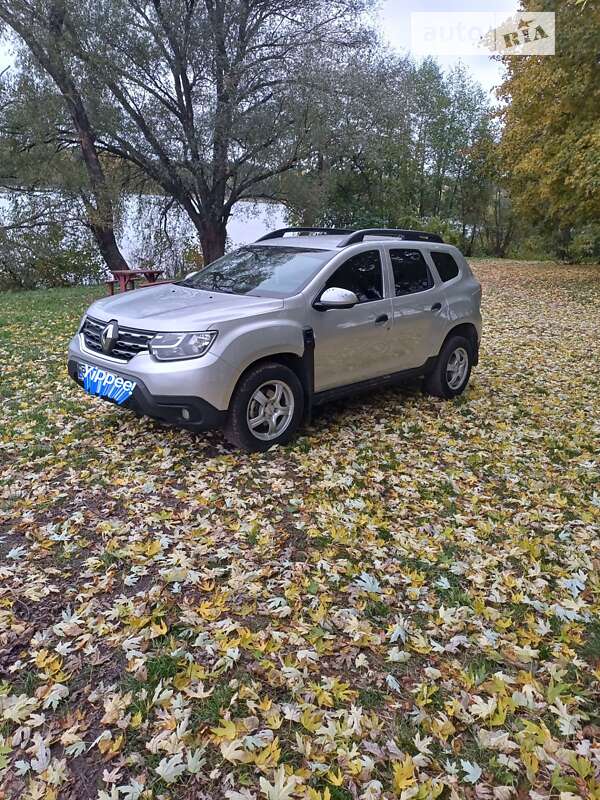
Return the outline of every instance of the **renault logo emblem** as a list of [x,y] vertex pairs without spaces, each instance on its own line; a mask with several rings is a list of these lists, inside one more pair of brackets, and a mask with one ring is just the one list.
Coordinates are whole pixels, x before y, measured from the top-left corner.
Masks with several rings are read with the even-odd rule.
[[118,324],[116,320],[111,320],[103,329],[100,335],[100,340],[102,352],[105,354],[109,354],[112,352],[113,348],[117,341],[118,337]]

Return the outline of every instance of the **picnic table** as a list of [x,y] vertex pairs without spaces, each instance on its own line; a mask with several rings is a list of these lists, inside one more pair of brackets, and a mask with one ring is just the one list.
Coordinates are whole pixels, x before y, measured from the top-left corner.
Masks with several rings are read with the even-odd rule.
[[137,269],[135,270],[116,270],[112,272],[113,278],[106,282],[109,289],[109,294],[113,296],[115,284],[118,282],[120,291],[123,292],[135,288],[135,282],[145,278],[148,284],[152,284],[156,283],[159,276],[163,271],[159,269]]

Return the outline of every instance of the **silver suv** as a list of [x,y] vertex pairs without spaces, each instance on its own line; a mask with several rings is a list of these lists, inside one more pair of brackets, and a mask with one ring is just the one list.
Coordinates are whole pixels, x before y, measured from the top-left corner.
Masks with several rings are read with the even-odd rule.
[[269,233],[252,245],[241,247],[177,283],[146,287],[95,302],[85,314],[69,348],[68,367],[71,377],[90,393],[157,419],[197,430],[223,425],[229,441],[248,450],[263,450],[290,439],[314,406],[342,395],[421,376],[426,393],[449,399],[463,393],[478,357],[481,328],[481,288],[460,251],[433,234],[395,229],[344,230],[320,228],[288,228]]

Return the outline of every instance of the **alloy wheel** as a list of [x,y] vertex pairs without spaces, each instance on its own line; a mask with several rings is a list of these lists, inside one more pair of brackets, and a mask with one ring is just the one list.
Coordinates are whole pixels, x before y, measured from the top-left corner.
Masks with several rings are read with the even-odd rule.
[[469,367],[469,357],[465,348],[461,347],[457,347],[450,355],[446,367],[446,380],[450,389],[454,391],[460,389],[466,379]]
[[270,441],[279,437],[288,427],[292,419],[295,405],[293,391],[283,380],[270,380],[260,385],[253,393],[248,403],[247,412],[247,423],[249,429],[255,437],[263,441]]

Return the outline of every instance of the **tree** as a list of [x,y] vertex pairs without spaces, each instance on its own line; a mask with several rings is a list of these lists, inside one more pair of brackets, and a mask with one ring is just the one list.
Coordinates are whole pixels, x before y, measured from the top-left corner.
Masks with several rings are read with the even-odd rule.
[[29,187],[26,191],[13,191],[9,194],[4,194],[0,215],[0,289],[16,288],[27,289],[43,286],[53,286],[98,280],[101,275],[101,263],[97,250],[93,248],[89,231],[81,225],[79,204],[74,198],[62,195],[54,190],[33,190]]
[[422,227],[442,230],[445,236],[470,250],[477,239],[492,193],[490,177],[486,172],[490,164],[484,144],[491,137],[489,108],[483,91],[461,65],[445,76],[436,62],[428,60],[417,66],[411,60],[375,52],[370,59],[362,59],[336,78],[322,74],[323,81],[339,84],[340,94],[321,111],[322,122],[318,131],[312,130],[316,149],[312,157],[304,161],[301,169],[286,177],[284,190],[296,221],[325,224],[363,226]]
[[398,112],[399,103],[407,104],[413,66],[409,60],[375,49],[356,58],[348,65],[330,65],[326,70],[319,64],[319,78],[326,90],[315,94],[313,100],[314,119],[311,130],[311,150],[298,169],[284,178],[281,192],[292,212],[292,218],[298,222],[341,225],[385,225],[391,209],[409,202],[407,175],[411,170],[412,155],[410,115]]
[[585,4],[562,0],[525,3],[525,10],[556,11],[556,57],[504,58],[507,74],[499,93],[506,103],[501,114],[504,129],[500,150],[504,174],[518,212],[531,224],[541,226],[553,236],[558,235],[560,254],[566,255],[575,228],[598,220],[600,216],[600,127],[599,120],[600,70],[599,66],[600,6],[595,1]]
[[[205,259],[210,261],[224,253],[227,221],[236,202],[261,195],[265,182],[295,167],[308,147],[313,93],[319,89],[308,81],[313,61],[343,60],[347,52],[369,44],[370,35],[359,22],[367,0],[161,0],[108,0],[104,3],[51,0],[51,26],[45,0],[0,0],[1,17],[23,38],[47,73],[64,89],[65,102],[73,106],[73,118],[89,152],[90,161],[102,163],[93,153],[104,152],[134,165],[185,209],[198,231]],[[86,76],[85,86],[73,77],[81,72]]]
[[86,78],[78,73],[66,43],[65,24],[66,11],[62,0],[51,0],[47,2],[24,2],[0,0],[0,17],[26,44],[38,67],[52,80],[62,99],[77,138],[80,153],[88,177],[88,191],[82,191],[81,197],[86,207],[89,225],[101,253],[110,270],[128,269],[128,265],[120,251],[115,236],[112,192],[96,144],[96,134],[90,118],[84,97]]

